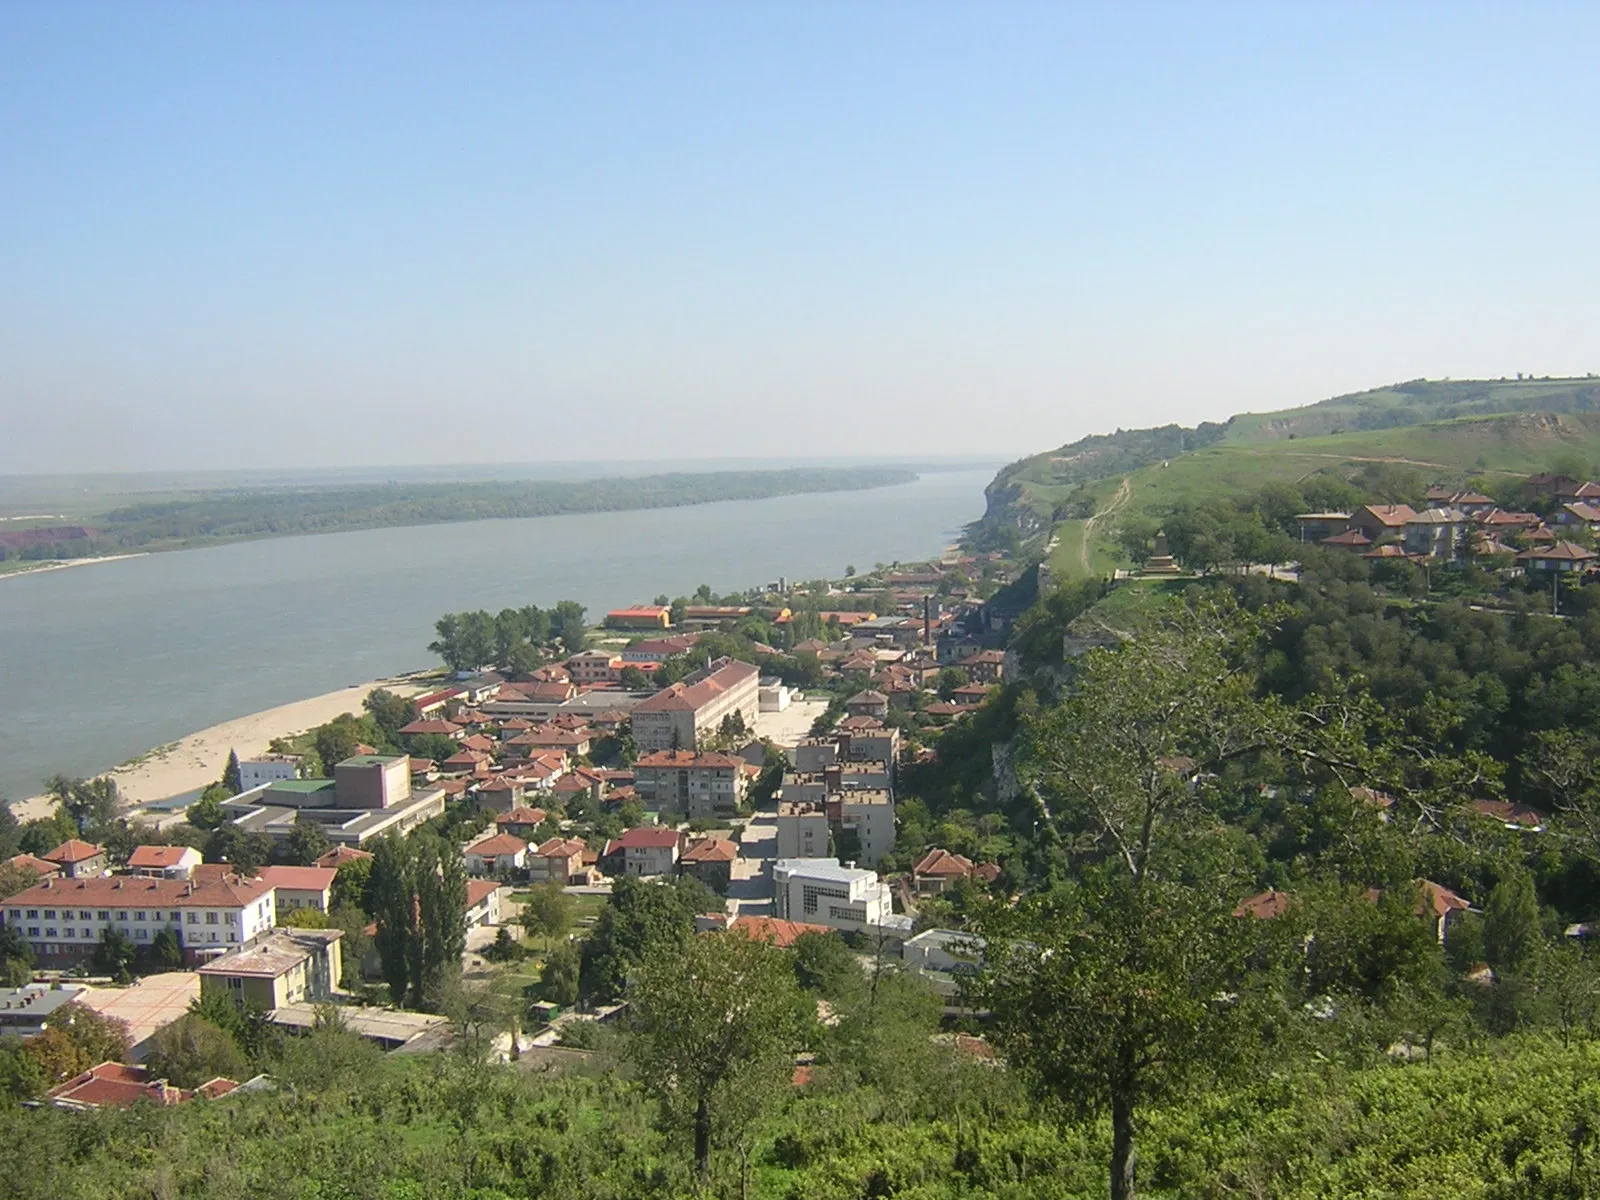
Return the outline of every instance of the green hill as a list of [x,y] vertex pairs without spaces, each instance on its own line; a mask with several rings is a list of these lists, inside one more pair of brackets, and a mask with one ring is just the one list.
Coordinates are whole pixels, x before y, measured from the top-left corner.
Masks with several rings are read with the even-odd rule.
[[1273,481],[1294,483],[1323,472],[1351,479],[1381,462],[1412,467],[1432,481],[1450,483],[1483,482],[1569,463],[1591,472],[1600,458],[1600,379],[1412,382],[1271,413],[1238,415],[1221,424],[1204,423],[1194,429],[1172,426],[1094,436],[1008,465],[987,488],[988,508],[974,535],[1032,540],[1060,578],[1104,573],[1121,561],[1119,529],[1157,522],[1180,505],[1251,491]]

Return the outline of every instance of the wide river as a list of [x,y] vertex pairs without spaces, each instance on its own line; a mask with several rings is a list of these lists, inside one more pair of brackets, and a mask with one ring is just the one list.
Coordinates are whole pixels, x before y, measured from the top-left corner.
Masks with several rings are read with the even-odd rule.
[[926,559],[953,541],[961,526],[981,515],[990,471],[931,472],[904,486],[652,510],[408,527],[245,542],[0,579],[0,796],[30,797],[53,772],[88,776],[210,725],[359,682],[428,665],[433,621],[445,611],[580,601],[595,619],[610,607],[692,592],[704,582],[720,593],[773,581],[842,576],[845,566]]

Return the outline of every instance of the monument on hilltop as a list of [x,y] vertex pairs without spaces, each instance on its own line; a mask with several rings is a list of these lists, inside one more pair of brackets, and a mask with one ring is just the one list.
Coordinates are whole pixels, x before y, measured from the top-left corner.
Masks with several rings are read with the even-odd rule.
[[1140,575],[1180,575],[1180,570],[1170,553],[1164,530],[1160,530],[1156,535],[1153,552],[1140,570]]

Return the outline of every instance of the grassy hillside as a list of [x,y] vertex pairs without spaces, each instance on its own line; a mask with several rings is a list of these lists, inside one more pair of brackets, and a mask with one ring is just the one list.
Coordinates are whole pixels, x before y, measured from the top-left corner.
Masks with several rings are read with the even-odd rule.
[[1095,436],[1009,465],[990,486],[987,526],[1012,528],[1034,539],[1059,578],[1103,574],[1121,560],[1118,531],[1125,522],[1140,527],[1184,504],[1250,491],[1272,481],[1296,482],[1323,471],[1351,479],[1377,462],[1413,466],[1431,481],[1463,483],[1534,472],[1560,463],[1600,464],[1600,380],[1475,381],[1405,384],[1274,413],[1246,414],[1191,430],[1175,426]]

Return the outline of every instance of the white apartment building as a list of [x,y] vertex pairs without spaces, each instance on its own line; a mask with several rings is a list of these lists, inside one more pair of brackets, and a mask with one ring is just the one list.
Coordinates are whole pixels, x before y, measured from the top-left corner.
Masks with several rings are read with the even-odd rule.
[[833,858],[779,858],[773,866],[774,896],[774,916],[780,919],[825,925],[833,929],[865,931],[880,926],[893,915],[890,889],[874,871],[845,867]]
[[755,666],[725,657],[710,664],[706,669],[657,693],[631,710],[632,735],[639,749],[646,753],[673,749],[694,750],[701,735],[718,731],[724,719],[738,712],[747,730],[754,730],[759,709],[759,671]]
[[267,755],[255,759],[241,760],[239,764],[240,786],[241,793],[275,782],[299,779],[302,761],[298,755]]
[[842,792],[838,797],[840,821],[843,829],[855,831],[859,843],[858,860],[864,866],[875,868],[882,858],[893,850],[896,837],[895,810],[891,793],[886,790],[861,789]]
[[826,857],[829,850],[829,825],[825,809],[821,805],[804,802],[780,801],[776,821],[776,859],[813,859]]

